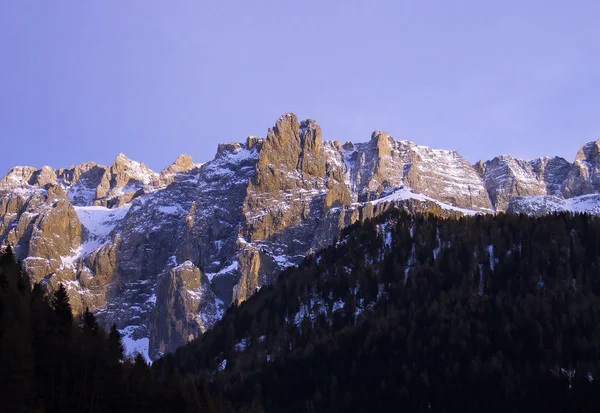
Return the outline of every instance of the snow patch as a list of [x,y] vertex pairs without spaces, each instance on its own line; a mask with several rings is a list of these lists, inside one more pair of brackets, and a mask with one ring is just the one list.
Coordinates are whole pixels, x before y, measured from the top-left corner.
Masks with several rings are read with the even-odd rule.
[[245,351],[247,347],[247,340],[248,339],[244,338],[239,343],[235,344],[235,347],[236,351],[241,352]]
[[233,261],[231,264],[226,267],[215,273],[205,273],[210,282],[211,281],[216,277],[226,274],[228,274],[238,269],[238,261]]
[[581,213],[587,213],[596,215],[600,215],[600,194],[592,194],[566,199],[556,196],[533,196],[517,197],[510,202],[509,208],[517,212],[521,212],[530,214],[535,213],[547,214],[564,212]]
[[131,206],[132,205],[126,205],[120,208],[111,209],[100,206],[76,206],[74,207],[81,223],[89,232],[91,238],[102,239],[109,235],[120,221],[125,217]]
[[122,341],[125,351],[125,355],[128,357],[135,357],[138,353],[142,355],[148,364],[151,364],[152,362],[149,356],[149,338],[147,337],[138,338],[138,339],[133,338],[138,327],[139,326],[128,326],[118,331],[122,336]]
[[462,213],[465,215],[475,215],[479,213],[477,211],[461,208],[439,201],[435,199],[422,194],[414,193],[412,189],[406,188],[400,188],[389,195],[369,202],[374,205],[385,202],[392,202],[412,199],[417,200],[423,202],[433,202],[439,205],[442,209],[454,211]]
[[187,214],[185,213],[187,212],[178,205],[172,205],[170,206],[160,206],[158,209],[159,212],[163,214],[170,215],[176,215]]
[[340,300],[335,301],[333,304],[333,310],[334,312],[342,309],[345,307],[345,302],[340,299]]

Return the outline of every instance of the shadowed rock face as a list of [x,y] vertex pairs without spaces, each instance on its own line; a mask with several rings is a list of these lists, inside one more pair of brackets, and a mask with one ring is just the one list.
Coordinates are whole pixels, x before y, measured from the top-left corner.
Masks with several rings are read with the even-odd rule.
[[542,158],[528,162],[504,156],[472,166],[455,151],[437,150],[393,138],[386,132],[376,131],[366,143],[324,141],[320,126],[313,120],[300,121],[290,112],[279,118],[264,139],[249,136],[245,142],[220,144],[214,160],[200,165],[184,154],[159,174],[120,153],[111,166],[98,165],[92,162],[64,169],[15,167],[0,182],[0,239],[13,245],[32,281],[41,282],[51,291],[60,281],[67,286],[75,312],[90,307],[106,327],[115,322],[124,335],[129,350],[138,349],[151,359],[192,339],[212,326],[230,303],[240,303],[264,285],[273,282],[281,269],[298,263],[308,252],[332,243],[341,229],[355,222],[373,217],[393,207],[413,213],[431,212],[446,217],[506,210],[534,213],[572,207],[586,209],[599,197],[564,198],[596,193],[600,188],[598,175],[599,143],[585,144],[573,165],[560,158]]

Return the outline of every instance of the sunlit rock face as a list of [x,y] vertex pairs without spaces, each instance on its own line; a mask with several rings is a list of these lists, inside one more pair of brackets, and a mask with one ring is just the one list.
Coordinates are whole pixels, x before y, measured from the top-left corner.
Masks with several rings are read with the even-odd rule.
[[546,157],[529,161],[521,160],[508,156],[500,156],[486,162],[481,162],[475,166],[482,177],[492,204],[496,210],[502,211],[507,209],[510,201],[516,197],[550,195],[554,196],[562,193],[562,186],[572,165],[564,159],[558,157],[550,158]]
[[201,165],[185,154],[158,174],[121,153],[109,167],[91,162],[56,170],[52,168],[14,167],[0,182],[0,241],[12,244],[32,282],[42,282],[50,292],[62,282],[68,289],[74,311],[79,314],[88,306],[106,327],[115,323],[123,334],[129,352],[138,351],[150,360],[198,336],[221,318],[227,306],[242,302],[266,284],[273,283],[282,269],[300,262],[308,252],[331,244],[344,227],[395,208],[414,213],[432,213],[447,217],[507,210],[535,214],[564,210],[596,212],[599,204],[598,141],[584,145],[573,165],[558,157],[524,161],[505,156],[472,165],[455,151],[431,149],[406,140],[397,140],[384,131],[375,131],[365,143],[326,141],[318,122],[310,120],[299,121],[294,113],[286,113],[269,129],[265,138],[249,137],[242,143],[219,143],[214,159]]

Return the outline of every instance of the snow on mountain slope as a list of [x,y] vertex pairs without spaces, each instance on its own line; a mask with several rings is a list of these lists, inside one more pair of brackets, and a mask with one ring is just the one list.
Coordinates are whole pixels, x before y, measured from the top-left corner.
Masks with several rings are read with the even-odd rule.
[[557,196],[538,196],[518,197],[511,200],[508,209],[509,212],[530,214],[531,215],[539,215],[564,212],[580,213],[584,213],[600,215],[600,194],[591,194],[567,199]]
[[443,209],[458,212],[465,215],[476,215],[479,211],[460,208],[454,206],[437,200],[426,195],[415,193],[409,188],[401,188],[388,195],[369,202],[374,205],[386,202],[392,202],[412,199],[420,201],[429,201],[437,204]]
[[100,206],[83,206],[75,207],[78,217],[82,224],[87,230],[91,239],[103,239],[108,236],[115,227],[125,216],[130,209],[132,205],[126,205],[119,208],[108,208]]
[[141,354],[143,356],[147,363],[153,362],[149,356],[149,339],[146,337],[139,338],[137,339],[133,338],[136,326],[128,326],[118,331],[122,336],[122,341],[124,348],[124,352],[126,356],[130,357],[134,357],[138,354]]

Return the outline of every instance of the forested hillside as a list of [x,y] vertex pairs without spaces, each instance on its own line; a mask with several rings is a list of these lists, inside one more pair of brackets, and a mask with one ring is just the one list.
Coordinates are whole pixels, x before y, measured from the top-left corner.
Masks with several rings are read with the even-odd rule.
[[405,411],[468,412],[598,411],[600,407],[600,386],[598,382],[600,338],[600,219],[586,215],[551,215],[538,218],[522,215],[492,215],[443,220],[394,212],[346,229],[336,244],[307,258],[298,268],[283,271],[277,284],[265,287],[237,308],[231,308],[220,323],[197,340],[154,363],[153,370],[159,377],[175,371],[209,382],[210,389],[227,400],[232,411],[307,412]]
[[184,378],[178,374],[169,375],[159,382],[151,377],[150,368],[140,354],[133,360],[125,359],[119,332],[113,327],[108,334],[100,328],[93,314],[85,312],[81,320],[74,321],[66,289],[62,286],[53,294],[47,297],[41,285],[36,284],[32,290],[28,278],[22,274],[20,265],[15,260],[11,248],[0,251],[0,412],[206,412],[215,411],[215,406],[202,387],[198,387],[191,377]]

